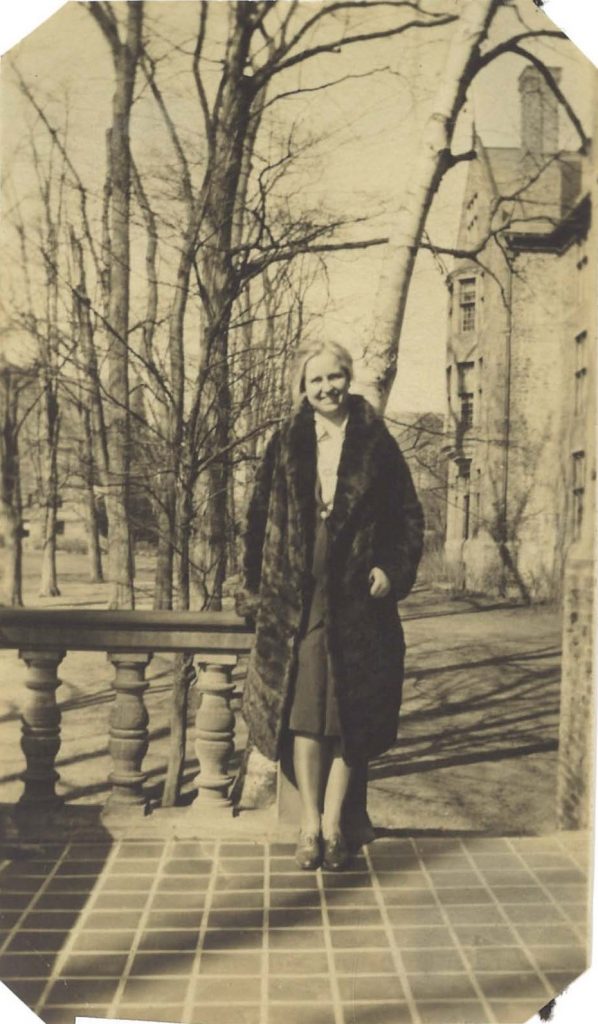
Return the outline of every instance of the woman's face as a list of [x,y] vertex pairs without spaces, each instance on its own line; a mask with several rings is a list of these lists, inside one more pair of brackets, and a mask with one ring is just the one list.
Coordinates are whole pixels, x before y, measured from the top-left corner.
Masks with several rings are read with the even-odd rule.
[[305,367],[305,394],[311,406],[322,415],[332,419],[340,419],[344,414],[350,382],[346,373],[336,356],[331,353],[324,352],[310,358]]

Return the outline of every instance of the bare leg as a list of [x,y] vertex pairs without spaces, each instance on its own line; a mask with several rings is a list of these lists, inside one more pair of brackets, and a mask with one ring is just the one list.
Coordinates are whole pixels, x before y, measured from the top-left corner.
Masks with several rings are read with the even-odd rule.
[[324,808],[322,820],[322,830],[324,838],[328,839],[341,832],[341,815],[343,803],[348,789],[351,777],[351,768],[344,760],[341,753],[340,741],[336,741],[332,750],[332,757],[329,769],[324,801]]
[[325,758],[324,741],[317,737],[295,734],[293,741],[293,763],[296,781],[301,803],[301,831],[307,834],[318,834],[320,830],[320,796],[322,788],[323,769]]

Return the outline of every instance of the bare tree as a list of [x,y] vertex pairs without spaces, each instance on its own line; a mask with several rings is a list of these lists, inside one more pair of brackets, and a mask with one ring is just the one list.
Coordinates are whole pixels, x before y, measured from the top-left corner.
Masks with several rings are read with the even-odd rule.
[[109,575],[112,586],[112,607],[134,607],[133,564],[132,540],[128,512],[130,478],[129,353],[130,208],[131,176],[130,123],[136,73],[142,45],[143,2],[127,3],[122,26],[111,3],[97,2],[85,5],[107,39],[112,56],[115,81],[108,158],[110,246],[109,253],[109,292],[108,315],[105,325],[107,335],[109,414],[107,424],[108,450],[108,482],[106,500],[109,528]]
[[20,393],[23,389],[23,372],[9,364],[0,351],[0,535],[3,549],[1,562],[3,566],[0,591],[0,603],[18,607],[23,604],[22,585],[22,542],[23,530],[20,489],[19,436],[21,424],[19,402]]

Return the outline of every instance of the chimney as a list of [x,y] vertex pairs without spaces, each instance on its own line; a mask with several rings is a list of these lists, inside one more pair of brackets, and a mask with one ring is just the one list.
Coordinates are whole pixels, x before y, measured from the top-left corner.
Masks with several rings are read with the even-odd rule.
[[[559,151],[559,112],[557,99],[540,72],[535,66],[527,64],[519,77],[519,88],[521,100],[521,147],[524,154],[541,155],[551,155]],[[560,82],[561,68],[549,68],[556,81]]]

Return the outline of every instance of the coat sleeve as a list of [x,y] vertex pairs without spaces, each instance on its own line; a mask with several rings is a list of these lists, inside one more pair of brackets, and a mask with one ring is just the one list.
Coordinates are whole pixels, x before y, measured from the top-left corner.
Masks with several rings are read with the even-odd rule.
[[262,555],[267,523],[271,489],[275,463],[279,446],[279,436],[277,432],[268,442],[264,455],[257,471],[247,513],[244,540],[244,589],[236,595],[236,609],[239,614],[251,619],[256,617],[262,565]]
[[381,487],[382,492],[378,510],[375,545],[375,565],[384,570],[390,581],[395,600],[400,600],[407,596],[414,583],[423,548],[424,520],[422,508],[417,496],[408,466],[398,446],[392,437],[387,435],[384,465],[384,476]]

